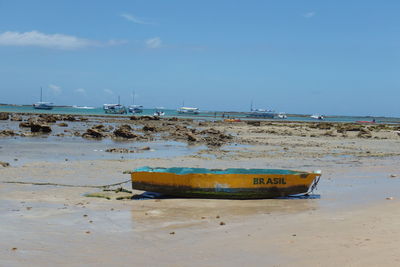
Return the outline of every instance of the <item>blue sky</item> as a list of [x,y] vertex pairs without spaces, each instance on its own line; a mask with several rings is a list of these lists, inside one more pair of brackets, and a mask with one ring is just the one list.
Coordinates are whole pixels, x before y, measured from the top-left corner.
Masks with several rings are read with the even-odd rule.
[[115,103],[120,94],[122,103],[131,105],[132,91],[136,92],[135,102],[149,108],[157,106],[176,108],[184,101],[186,106],[194,106],[204,110],[248,110],[252,99],[256,108],[265,108],[292,113],[319,113],[323,114],[400,116],[400,16],[400,1],[306,1],[231,1],[148,0],[138,1],[38,1],[0,0],[0,103],[30,104],[38,100],[42,86],[45,100],[59,104],[100,106],[104,103]]

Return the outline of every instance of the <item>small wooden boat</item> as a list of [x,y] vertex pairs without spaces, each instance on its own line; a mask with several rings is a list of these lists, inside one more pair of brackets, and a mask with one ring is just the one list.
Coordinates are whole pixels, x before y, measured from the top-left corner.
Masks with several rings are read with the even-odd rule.
[[160,168],[142,167],[134,170],[131,174],[132,184],[132,188],[135,189],[164,194],[170,196],[204,198],[250,199],[271,198],[282,197],[299,194],[306,194],[312,191],[316,187],[322,172],[315,172],[311,173],[307,172],[286,170],[264,169],[242,169],[234,168],[221,170],[217,169],[191,168],[182,168],[178,167],[168,168]]

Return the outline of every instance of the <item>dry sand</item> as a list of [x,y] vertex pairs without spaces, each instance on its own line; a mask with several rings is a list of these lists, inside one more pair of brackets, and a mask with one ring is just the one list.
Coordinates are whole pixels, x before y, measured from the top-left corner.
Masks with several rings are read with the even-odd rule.
[[[326,136],[326,129],[313,128],[314,124],[290,123],[263,123],[259,126],[243,124],[183,122],[176,122],[203,130],[213,128],[233,136],[233,140],[220,147],[208,146],[203,142],[185,144],[172,143],[167,146],[157,145],[159,141],[147,140],[145,144],[135,140],[127,142],[104,140],[87,140],[80,137],[55,138],[58,133],[54,130],[50,137],[0,137],[0,161],[9,161],[10,167],[0,167],[0,266],[196,266],[363,266],[400,265],[400,189],[400,139],[394,125],[371,132],[371,137],[359,137],[357,131],[350,131],[345,137],[335,129]],[[145,200],[117,199],[131,194],[122,192],[104,191],[100,186],[129,180],[129,175],[122,172],[144,165],[157,166],[183,166],[217,168],[239,167],[254,168],[283,168],[307,170],[322,169],[323,175],[314,199],[226,200],[198,199],[149,199]],[[153,149],[140,153],[114,154],[103,152],[106,147],[137,147],[148,145]],[[68,123],[68,127],[81,132],[97,123],[127,123],[118,121],[109,122],[96,117],[96,121]],[[0,130],[7,129],[23,132],[10,121],[0,122]],[[111,199],[85,197],[89,194],[98,193]],[[161,122],[144,122],[160,127]],[[163,138],[163,131],[152,138]],[[35,185],[39,183],[50,183],[59,185]],[[129,189],[129,182],[122,187]]]

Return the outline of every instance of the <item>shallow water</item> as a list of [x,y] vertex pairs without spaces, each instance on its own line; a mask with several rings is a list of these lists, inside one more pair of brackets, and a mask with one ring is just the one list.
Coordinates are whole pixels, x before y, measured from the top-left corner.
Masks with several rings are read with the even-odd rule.
[[[52,162],[86,160],[109,159],[125,159],[148,158],[165,158],[189,155],[194,153],[201,149],[205,146],[189,146],[185,143],[170,141],[136,142],[126,141],[116,141],[112,139],[94,140],[84,140],[80,137],[62,137],[48,136],[50,137],[8,138],[0,138],[0,161],[10,162],[14,166],[18,166],[26,163],[42,161]],[[104,152],[110,148],[125,148],[137,151],[136,153],[116,153]],[[150,147],[150,150],[139,150],[144,147]]]

